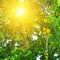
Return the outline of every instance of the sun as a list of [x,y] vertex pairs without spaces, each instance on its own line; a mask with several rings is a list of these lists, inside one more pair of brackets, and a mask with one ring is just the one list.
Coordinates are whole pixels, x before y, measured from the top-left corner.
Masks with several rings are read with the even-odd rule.
[[24,2],[24,0],[19,0],[22,2]]
[[24,8],[18,8],[16,11],[16,16],[21,16],[25,15],[26,12]]

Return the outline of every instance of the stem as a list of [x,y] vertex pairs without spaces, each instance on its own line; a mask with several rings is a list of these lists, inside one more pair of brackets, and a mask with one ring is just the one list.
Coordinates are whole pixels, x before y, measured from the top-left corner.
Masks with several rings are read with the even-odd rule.
[[48,60],[48,37],[46,37],[46,57],[45,55],[46,59],[47,60]]

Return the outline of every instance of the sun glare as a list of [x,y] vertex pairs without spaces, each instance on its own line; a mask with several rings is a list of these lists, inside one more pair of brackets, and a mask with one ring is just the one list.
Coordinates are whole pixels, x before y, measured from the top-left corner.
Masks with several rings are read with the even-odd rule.
[[16,12],[16,16],[21,16],[25,14],[25,9],[23,8],[18,8]]
[[24,2],[24,0],[19,0],[22,2]]

